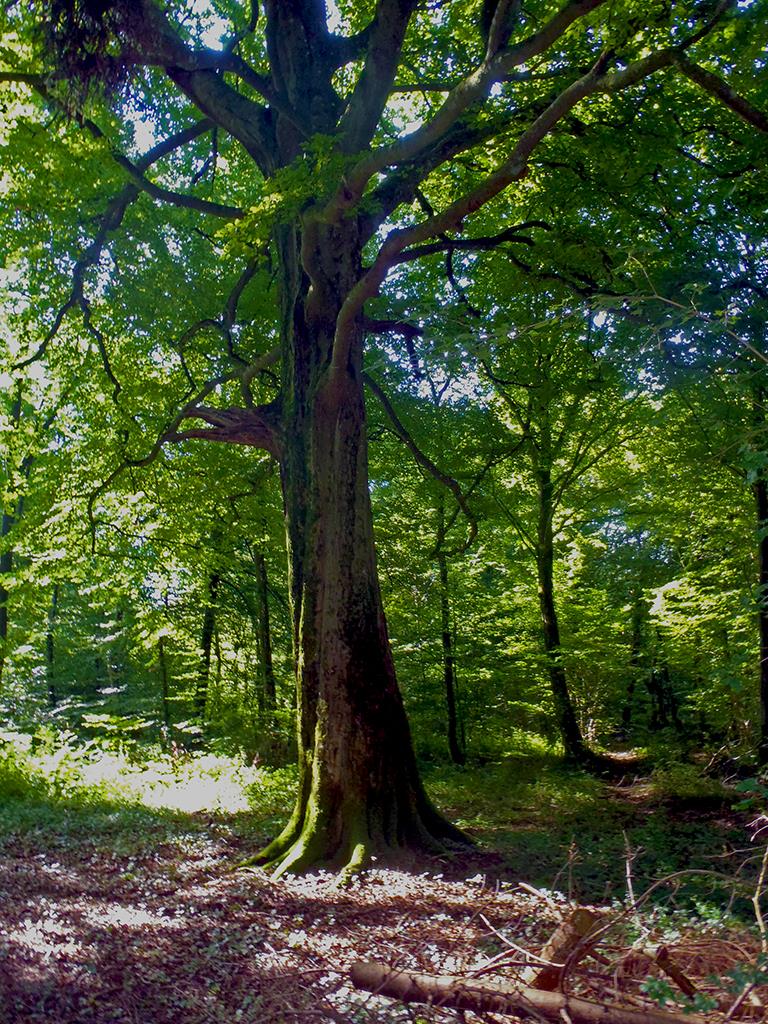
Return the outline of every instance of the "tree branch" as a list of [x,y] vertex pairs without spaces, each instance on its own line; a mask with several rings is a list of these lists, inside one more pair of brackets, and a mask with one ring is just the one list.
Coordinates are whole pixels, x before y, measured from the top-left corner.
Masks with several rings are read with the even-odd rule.
[[[36,350],[25,359],[15,364],[14,369],[22,369],[43,357],[52,340],[56,337],[67,314],[83,302],[85,278],[88,269],[97,263],[109,235],[119,227],[127,209],[138,197],[141,190],[138,184],[132,183],[125,186],[108,205],[101,219],[99,230],[91,243],[75,263],[72,275],[73,283],[70,295],[58,311],[51,327]],[[208,131],[213,125],[208,121],[201,121],[159,143],[145,154],[135,165],[138,174],[161,159]],[[101,129],[92,122],[85,122],[84,126],[98,139],[104,138]],[[47,92],[41,80],[42,96],[48,96]],[[37,82],[26,82],[37,89]],[[39,76],[26,76],[35,79]]]
[[202,113],[240,142],[266,177],[277,167],[277,146],[274,133],[274,125],[266,109],[253,102],[226,84],[219,74],[212,71],[202,71],[192,72],[169,66],[165,71],[171,79]]
[[113,400],[117,403],[122,387],[112,368],[105,340],[103,335],[93,322],[90,304],[83,294],[81,295],[78,304],[81,310],[84,324],[87,330],[95,340],[105,373],[113,387]]
[[497,0],[488,29],[486,51],[486,61],[490,60],[507,45],[510,33],[512,19],[519,17],[521,4],[520,0]]
[[260,448],[267,451],[279,460],[282,452],[282,443],[280,435],[280,401],[244,409],[236,407],[222,409],[197,405],[186,408],[180,419],[199,419],[209,424],[212,429],[198,428],[168,432],[164,435],[163,442],[179,442],[192,439],[203,439],[218,442],[243,445]]
[[696,64],[681,53],[676,53],[674,61],[676,65],[684,75],[707,92],[715,97],[744,120],[762,132],[768,133],[768,116],[734,91],[725,81],[713,73]]
[[369,144],[373,136],[388,98],[398,68],[401,49],[410,18],[419,0],[378,0],[375,16],[368,32],[366,61],[351,96],[345,113],[342,117],[339,125],[344,150],[349,153],[358,153]]
[[458,482],[452,477],[440,470],[418,446],[398,417],[389,399],[377,383],[368,373],[364,373],[362,378],[380,402],[392,424],[397,435],[404,443],[418,464],[453,494],[469,525],[468,535],[463,545],[455,553],[466,550],[473,542],[477,534],[477,520],[469,506]]
[[[371,205],[376,212],[360,215],[364,239],[371,238],[397,207],[413,200],[421,183],[434,171],[452,158],[503,134],[507,134],[515,126],[508,113],[504,112],[503,117],[491,117],[477,125],[459,120],[439,143],[416,159],[400,166],[398,170],[390,172],[381,183],[371,193]],[[548,105],[538,102],[533,109],[535,117]],[[531,112],[528,108],[515,114]]]
[[423,329],[411,323],[399,320],[391,320],[373,319],[365,317],[363,321],[363,327],[365,331],[378,334],[383,333],[399,334],[403,339],[414,376],[417,381],[422,380],[422,374],[417,353],[414,344],[414,338],[423,336]]
[[466,216],[478,210],[513,182],[525,176],[529,159],[533,151],[557,123],[582,99],[598,90],[603,80],[602,74],[608,55],[604,55],[588,73],[563,91],[536,119],[520,139],[508,159],[470,191],[452,203],[442,212],[410,227],[391,231],[380,249],[375,261],[349,294],[338,315],[331,370],[338,375],[344,372],[355,335],[355,326],[366,301],[375,295],[400,254],[410,246],[446,232],[460,224]]
[[439,140],[473,104],[485,97],[494,82],[499,81],[515,67],[528,61],[548,49],[576,21],[607,0],[572,0],[539,31],[513,48],[503,50],[490,59],[485,60],[450,92],[433,118],[406,137],[365,157],[346,177],[342,188],[327,206],[324,215],[331,218],[342,216],[359,201],[369,180],[387,167],[410,161]]
[[507,981],[486,981],[456,977],[439,977],[396,970],[385,965],[367,962],[354,964],[351,971],[352,983],[358,988],[407,1002],[427,1003],[439,1007],[453,1007],[472,1010],[477,1013],[490,1012],[529,1016],[555,1024],[564,1020],[579,1024],[695,1024],[705,1024],[700,1015],[667,1012],[647,1007],[633,1008],[595,1003],[560,992],[548,992]]
[[229,220],[237,219],[243,216],[244,212],[241,208],[212,202],[187,193],[182,193],[159,186],[145,178],[137,166],[125,157],[113,152],[113,158],[131,177],[140,189],[159,201]]
[[133,51],[127,50],[116,59],[127,64],[163,67],[169,76],[200,110],[242,143],[263,172],[275,167],[276,147],[272,117],[267,109],[231,88],[223,79],[221,72],[230,69],[274,106],[293,120],[297,117],[273,88],[270,79],[258,74],[228,47],[222,53],[207,49],[196,51],[190,50],[175,27],[159,5],[149,0],[134,0],[143,27],[141,40]]
[[429,255],[443,251],[476,252],[493,250],[506,242],[518,242],[532,247],[535,243],[530,237],[520,234],[521,231],[532,228],[540,228],[546,230],[551,230],[551,225],[544,221],[530,221],[509,227],[496,235],[473,238],[445,238],[440,241],[406,249],[395,258],[393,265],[411,261]]
[[[190,194],[182,193],[164,188],[146,179],[143,172],[151,165],[214,128],[214,121],[204,118],[187,128],[177,133],[153,147],[145,156],[135,163],[115,148],[111,148],[111,157],[132,179],[139,189],[159,200],[227,219],[235,219],[242,216],[244,211],[238,208],[211,202]],[[26,84],[35,90],[47,104],[62,114],[67,112],[64,106],[49,90],[42,75],[3,70],[0,74],[0,82]],[[76,120],[96,140],[107,140],[106,134],[93,120],[79,115]]]
[[[405,250],[431,237],[439,236],[461,224],[464,218],[479,209],[515,181],[525,176],[529,157],[555,125],[583,99],[597,92],[614,93],[636,84],[660,69],[671,66],[680,54],[710,29],[730,1],[726,0],[718,6],[716,14],[701,30],[674,49],[666,48],[637,61],[620,71],[609,75],[604,72],[612,54],[604,52],[591,70],[562,91],[535,120],[520,138],[510,157],[473,189],[452,203],[442,212],[410,227],[391,231],[379,251],[375,261],[349,294],[338,316],[332,363],[334,373],[343,373],[355,334],[355,325],[367,300],[377,294],[389,271]],[[571,3],[540,33],[513,50],[518,53],[527,46],[535,48],[542,36],[554,31],[552,24],[567,25],[599,4]],[[325,208],[324,215],[341,213],[354,198],[355,187],[351,182],[357,172],[353,170],[352,178],[346,180],[343,196],[339,195]],[[412,155],[411,142],[422,129],[385,151],[394,155],[395,162],[404,154]]]

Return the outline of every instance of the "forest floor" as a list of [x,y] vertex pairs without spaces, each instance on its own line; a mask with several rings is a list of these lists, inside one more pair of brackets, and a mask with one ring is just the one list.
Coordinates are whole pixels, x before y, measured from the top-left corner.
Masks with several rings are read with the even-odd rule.
[[[344,1023],[476,1020],[469,1014],[399,1004],[352,989],[347,972],[354,961],[371,960],[435,974],[471,974],[496,957],[497,973],[511,977],[525,950],[538,951],[571,901],[609,906],[617,924],[602,946],[604,957],[580,972],[575,990],[605,1000],[619,988],[625,999],[641,999],[640,983],[654,973],[643,950],[664,942],[703,992],[712,991],[712,976],[718,975],[719,1021],[749,980],[761,946],[748,899],[755,881],[738,888],[756,852],[746,829],[750,814],[713,792],[665,796],[664,784],[629,779],[611,784],[566,769],[554,758],[521,758],[473,769],[428,768],[427,783],[440,805],[478,840],[478,849],[458,859],[437,860],[397,870],[376,867],[342,890],[331,873],[275,882],[263,871],[235,867],[272,832],[289,799],[291,772],[253,774],[240,789],[262,789],[261,813],[238,806],[210,811],[164,806],[112,797],[102,790],[18,794],[0,806],[0,1020],[5,1024],[293,1024],[312,1021]],[[626,907],[628,860],[630,886],[638,902],[649,883],[673,872],[694,868],[732,877],[738,884],[722,886],[715,875],[691,875],[659,888],[638,913]],[[763,1020],[753,992],[730,1020]],[[175,773],[177,792],[189,793],[191,767]]]

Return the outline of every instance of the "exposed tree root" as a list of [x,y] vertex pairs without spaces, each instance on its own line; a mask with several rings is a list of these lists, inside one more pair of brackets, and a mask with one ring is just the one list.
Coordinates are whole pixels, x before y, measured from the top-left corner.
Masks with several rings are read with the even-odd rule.
[[[298,875],[321,867],[339,871],[339,884],[343,885],[368,867],[374,859],[384,863],[400,862],[415,855],[444,856],[472,845],[471,839],[439,815],[431,806],[427,805],[423,816],[413,811],[400,835],[387,834],[383,828],[370,828],[362,814],[341,830],[333,828],[333,822],[311,813],[303,822],[297,810],[280,835],[261,851],[240,863],[238,867],[261,866],[276,878],[287,874]],[[334,842],[329,838],[340,831],[343,836]]]

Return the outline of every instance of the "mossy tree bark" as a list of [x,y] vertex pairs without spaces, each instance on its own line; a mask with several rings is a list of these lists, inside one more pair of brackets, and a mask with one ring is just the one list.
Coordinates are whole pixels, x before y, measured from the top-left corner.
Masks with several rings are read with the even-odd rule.
[[284,494],[298,699],[299,791],[295,811],[286,829],[260,856],[279,872],[295,871],[320,863],[356,867],[369,857],[403,848],[440,849],[444,841],[464,838],[429,803],[419,779],[408,725],[392,661],[377,574],[370,498],[362,370],[362,331],[356,326],[345,364],[335,367],[332,357],[335,326],[341,305],[360,275],[360,240],[352,226],[318,231],[310,254],[305,234],[303,260],[311,263],[317,287],[307,291],[299,260],[298,231],[282,232],[284,332],[281,476]]

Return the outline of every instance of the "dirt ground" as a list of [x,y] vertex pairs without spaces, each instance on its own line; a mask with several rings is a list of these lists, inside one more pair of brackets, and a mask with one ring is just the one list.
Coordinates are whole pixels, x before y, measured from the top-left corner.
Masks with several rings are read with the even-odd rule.
[[[342,890],[331,873],[274,882],[261,870],[235,868],[248,852],[242,838],[220,821],[184,834],[144,838],[143,853],[115,853],[76,836],[53,851],[38,849],[33,835],[8,843],[0,856],[0,1020],[5,1024],[289,1024],[304,1021],[368,1024],[376,1022],[474,1020],[473,1014],[400,1004],[353,990],[347,971],[356,960],[373,960],[435,974],[475,973],[495,957],[495,972],[509,978],[524,961],[524,950],[538,950],[558,922],[565,901],[560,895],[519,887],[517,878],[505,877],[497,857],[478,854],[459,862],[433,862],[427,871],[374,869]],[[638,985],[650,968],[630,950],[626,920],[598,960],[581,969],[574,987],[588,996],[613,999],[617,988],[638,1006],[643,998]],[[678,936],[680,963],[698,977],[756,957],[756,938],[747,933],[738,940],[710,933],[708,955],[687,936]],[[732,1020],[757,1020],[753,993]],[[712,1019],[723,1020],[724,1004]]]

